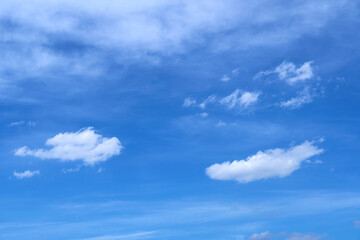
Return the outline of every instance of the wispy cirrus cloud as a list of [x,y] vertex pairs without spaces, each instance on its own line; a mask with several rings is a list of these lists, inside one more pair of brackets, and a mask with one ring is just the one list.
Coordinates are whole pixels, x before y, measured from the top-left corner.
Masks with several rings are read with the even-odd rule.
[[300,168],[302,162],[323,152],[323,149],[316,147],[313,142],[305,141],[304,143],[290,148],[291,149],[283,149],[277,148],[264,151],[265,152],[260,151],[254,155],[248,157],[244,160],[235,160],[231,162],[216,163],[206,169],[206,174],[211,178],[217,180],[235,180],[241,183],[246,183],[262,179],[265,179],[277,177],[282,178],[287,176]]
[[242,92],[238,89],[237,88],[234,92],[229,95],[225,97],[220,100],[220,103],[224,105],[228,108],[231,109],[237,106],[241,108],[246,108],[253,104],[257,102],[260,94],[259,92],[246,92],[248,91]]
[[82,161],[86,165],[93,165],[100,162],[105,161],[111,157],[119,154],[123,147],[120,142],[116,137],[108,138],[102,136],[96,133],[92,127],[88,127],[75,132],[60,133],[46,141],[46,145],[50,147],[49,149],[30,149],[26,146],[20,148],[14,151],[16,156],[31,156],[43,159],[58,159],[62,161]]
[[299,108],[303,105],[309,103],[311,103],[313,100],[313,96],[310,92],[309,87],[306,87],[304,90],[299,93],[299,95],[290,99],[289,100],[280,102],[280,106],[283,108],[291,109],[295,109]]

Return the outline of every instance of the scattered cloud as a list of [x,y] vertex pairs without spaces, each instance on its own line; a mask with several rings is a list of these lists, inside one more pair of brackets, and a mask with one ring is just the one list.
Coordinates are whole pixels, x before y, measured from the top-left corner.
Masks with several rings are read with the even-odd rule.
[[314,145],[313,142],[305,141],[304,143],[290,148],[291,149],[281,149],[279,148],[266,150],[265,152],[260,151],[254,155],[248,157],[244,160],[235,160],[232,162],[215,163],[206,169],[206,174],[211,178],[217,180],[235,180],[241,183],[245,183],[262,179],[265,179],[277,177],[284,178],[300,168],[302,162],[323,152],[323,150]]
[[226,123],[222,121],[220,121],[215,125],[218,127],[226,126]]
[[214,102],[216,100],[216,96],[214,95],[209,95],[211,96],[207,97],[207,99],[203,101],[203,102],[199,104],[199,107],[202,109],[206,108],[206,106],[210,103]]
[[222,76],[220,80],[220,81],[225,82],[227,82],[231,80],[231,78],[227,75],[226,74]]
[[327,235],[320,235],[313,233],[308,233],[304,234],[300,233],[293,233],[289,235],[286,239],[287,240],[319,240],[325,237]]
[[242,108],[245,108],[257,102],[259,97],[260,93],[256,92],[242,92],[241,94],[239,89],[236,89],[234,92],[220,100],[220,103],[227,106],[230,109],[235,108],[233,107],[238,106]]
[[120,235],[107,235],[90,238],[82,239],[83,240],[110,240],[127,239],[144,239],[144,237],[147,237],[156,233],[158,231],[150,231],[148,232],[142,232],[130,234]]
[[15,155],[20,156],[33,156],[42,159],[59,159],[62,161],[82,161],[86,165],[92,165],[104,161],[113,156],[119,154],[123,147],[120,142],[116,137],[108,138],[103,137],[95,132],[92,127],[88,127],[75,132],[60,133],[46,141],[46,145],[50,147],[50,149],[36,149],[32,150],[25,146],[20,148],[15,151]]
[[313,96],[310,94],[309,89],[307,86],[298,96],[297,96],[286,101],[281,102],[280,105],[281,107],[289,109],[295,109],[299,108],[303,105],[309,103],[313,101]]
[[14,171],[13,176],[17,178],[17,179],[30,178],[36,175],[39,175],[40,173],[40,171],[39,170],[29,171],[31,170],[27,170],[23,172],[18,172]]
[[255,75],[254,79],[260,78],[264,76],[274,74],[278,75],[279,79],[284,81],[290,85],[294,85],[295,83],[302,82],[309,79],[313,78],[314,74],[312,65],[313,61],[309,61],[298,67],[293,63],[285,60],[278,66],[274,69],[260,72]]
[[270,232],[266,231],[266,232],[259,233],[255,233],[249,237],[248,236],[248,240],[268,240],[272,239],[272,234]]
[[199,114],[200,116],[204,118],[208,117],[209,114],[207,112],[203,112]]
[[17,121],[9,123],[8,126],[10,127],[23,125],[32,126],[30,127],[36,126],[36,122],[32,121],[28,121],[26,122],[22,120],[21,121]]
[[80,171],[80,170],[82,166],[83,165],[77,165],[76,167],[72,168],[63,169],[63,171],[62,169],[63,173],[69,173],[76,172]]
[[196,105],[196,100],[193,99],[193,98],[187,97],[189,98],[185,98],[184,101],[183,105],[184,107],[188,107]]

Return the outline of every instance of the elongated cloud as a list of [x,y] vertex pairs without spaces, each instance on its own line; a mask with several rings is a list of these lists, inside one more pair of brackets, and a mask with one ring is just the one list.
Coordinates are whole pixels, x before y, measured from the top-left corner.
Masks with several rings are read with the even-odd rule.
[[244,160],[235,160],[232,162],[217,163],[207,168],[205,173],[211,178],[217,180],[235,180],[241,183],[245,183],[262,179],[265,179],[277,177],[284,178],[300,168],[302,162],[310,158],[323,152],[323,150],[315,146],[313,142],[305,141],[306,142],[288,149],[281,149],[279,148],[266,150],[265,152],[260,151],[254,155],[248,157]]
[[280,105],[281,107],[289,109],[295,109],[300,108],[302,105],[313,102],[313,98],[309,91],[309,88],[305,88],[299,95],[290,99],[286,101],[281,102]]
[[36,149],[32,150],[25,146],[16,150],[14,155],[21,156],[32,156],[44,159],[59,159],[62,161],[83,161],[84,164],[91,165],[104,161],[113,156],[120,154],[121,149],[123,148],[120,142],[116,137],[108,138],[103,137],[95,132],[92,127],[88,127],[75,132],[60,133],[46,141],[46,145],[50,147],[49,149]]
[[242,108],[245,108],[257,102],[259,97],[260,93],[256,92],[243,92],[241,93],[239,89],[236,89],[234,92],[220,100],[220,103],[226,106],[230,109],[235,108],[233,107],[238,106]]
[[27,170],[23,172],[18,172],[14,171],[13,175],[18,179],[29,178],[33,177],[33,176],[41,174],[40,173],[40,171],[39,170],[29,171],[31,170]]

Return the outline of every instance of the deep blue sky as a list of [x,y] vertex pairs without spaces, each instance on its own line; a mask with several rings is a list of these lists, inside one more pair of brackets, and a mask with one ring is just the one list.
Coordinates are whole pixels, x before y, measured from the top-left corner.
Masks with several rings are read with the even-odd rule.
[[360,6],[356,1],[344,0],[267,1],[203,0],[196,1],[160,0],[136,1],[47,1],[37,0],[23,1],[12,0],[0,2],[0,240],[29,240],[112,240],[116,239],[197,240],[315,240],[360,239],[360,106],[360,31]]

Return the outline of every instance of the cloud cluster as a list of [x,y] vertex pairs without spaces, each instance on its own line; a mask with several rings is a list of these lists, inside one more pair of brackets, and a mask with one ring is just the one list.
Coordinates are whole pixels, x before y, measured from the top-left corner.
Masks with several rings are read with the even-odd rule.
[[256,92],[242,91],[238,89],[237,89],[229,95],[225,97],[218,99],[215,95],[211,95],[204,100],[204,101],[199,104],[198,105],[196,100],[192,98],[185,98],[184,101],[183,106],[186,107],[196,106],[202,109],[205,109],[209,104],[214,103],[220,103],[220,104],[225,106],[229,109],[234,109],[232,108],[238,107],[239,109],[243,109],[247,108],[251,105],[255,104],[257,102],[260,95],[260,92]]
[[291,149],[281,149],[279,148],[266,150],[265,152],[260,151],[254,155],[248,157],[244,160],[235,160],[232,162],[215,163],[206,169],[206,174],[211,178],[217,180],[235,180],[241,183],[245,183],[262,179],[265,179],[277,177],[284,178],[300,168],[302,162],[310,158],[323,152],[323,150],[315,146],[313,142],[305,141],[304,143],[290,148]]
[[99,162],[105,161],[111,157],[120,154],[121,149],[123,148],[120,142],[116,137],[108,138],[103,137],[95,132],[92,127],[88,127],[75,132],[60,133],[46,141],[46,145],[50,147],[49,149],[30,149],[26,146],[20,148],[15,151],[15,155],[20,156],[33,156],[42,159],[59,159],[62,161],[82,161],[86,165],[93,165]]
[[13,176],[17,178],[17,179],[30,178],[36,175],[39,175],[40,173],[40,171],[39,170],[29,171],[31,170],[27,170],[23,172],[18,172],[14,171]]

